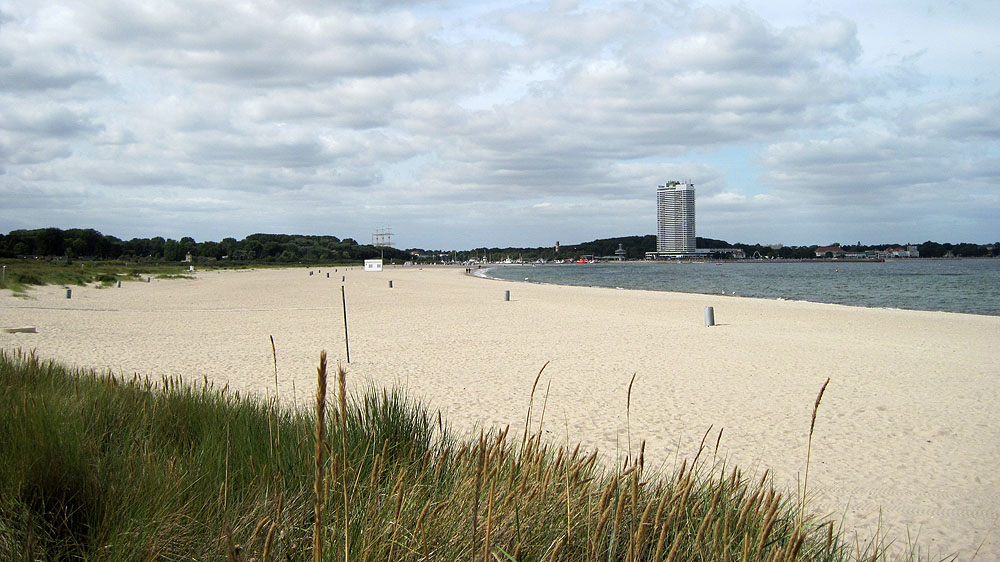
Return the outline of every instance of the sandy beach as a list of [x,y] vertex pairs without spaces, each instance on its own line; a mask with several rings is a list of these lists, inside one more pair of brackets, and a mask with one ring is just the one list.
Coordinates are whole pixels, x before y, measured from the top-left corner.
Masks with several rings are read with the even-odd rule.
[[[73,287],[71,300],[62,287],[36,287],[25,297],[0,294],[0,328],[34,327],[38,333],[0,333],[2,348],[33,350],[42,358],[129,375],[203,377],[245,392],[274,393],[274,372],[270,335],[275,339],[281,399],[305,403],[313,389],[320,350],[346,365],[352,383],[401,384],[459,431],[509,424],[516,435],[523,427],[532,381],[547,361],[536,398],[536,418],[548,387],[544,427],[553,441],[600,449],[609,461],[646,441],[646,462],[669,470],[694,455],[709,426],[706,455],[758,474],[770,469],[776,485],[793,494],[804,473],[810,418],[816,396],[827,377],[831,379],[817,417],[808,485],[809,507],[869,536],[879,524],[900,547],[910,538],[932,556],[957,555],[967,561],[982,543],[977,560],[1000,560],[1000,389],[1000,317],[879,309],[717,296],[512,283],[466,276],[463,268],[391,268],[371,274],[356,268],[195,272],[196,278],[123,283],[121,288]],[[346,364],[341,286],[345,286],[351,363]],[[704,307],[714,306],[717,327],[704,327]],[[629,434],[626,430],[626,392],[633,375]]]

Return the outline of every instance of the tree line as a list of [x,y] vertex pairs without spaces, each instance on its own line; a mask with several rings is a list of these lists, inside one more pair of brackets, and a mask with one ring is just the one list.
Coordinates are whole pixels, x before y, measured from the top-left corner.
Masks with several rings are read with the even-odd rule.
[[[645,235],[601,239],[575,244],[561,245],[557,251],[555,246],[543,247],[482,247],[464,251],[418,250],[423,256],[447,256],[463,262],[472,259],[487,259],[494,261],[507,259],[528,261],[566,259],[575,259],[581,256],[614,257],[620,245],[625,252],[627,259],[643,259],[646,253],[656,251],[656,235]],[[696,248],[701,249],[741,249],[747,257],[757,256],[774,259],[814,259],[818,245],[788,246],[777,246],[743,243],[730,243],[724,240],[701,237],[696,237]],[[952,257],[1000,257],[1000,242],[987,245],[964,243],[956,244],[928,241],[917,245],[921,257],[935,258]],[[887,244],[865,245],[842,245],[846,252],[884,251],[890,248],[907,246],[907,244]],[[728,259],[732,257],[729,253],[719,252],[711,255],[716,259]]]
[[252,234],[241,240],[229,237],[218,242],[212,241],[197,242],[192,237],[183,237],[178,240],[160,237],[123,240],[92,229],[72,229],[45,228],[29,230],[16,230],[4,235],[0,233],[0,257],[34,257],[165,262],[181,262],[189,255],[195,262],[225,260],[237,262],[296,263],[352,262],[382,257],[388,261],[402,261],[408,259],[409,253],[393,248],[359,244],[352,238],[339,239],[335,236],[320,236],[269,234]]
[[[240,240],[228,236],[222,240],[197,242],[192,237],[183,237],[178,240],[160,237],[123,240],[92,229],[74,229],[45,228],[28,230],[16,230],[0,235],[0,258],[34,257],[165,262],[180,262],[190,255],[194,262],[223,260],[258,263],[311,263],[354,262],[381,257],[390,262],[421,261],[467,261],[471,259],[498,261],[508,258],[528,261],[566,259],[575,259],[581,256],[612,257],[621,246],[628,259],[642,259],[646,252],[656,251],[656,235],[615,237],[557,247],[483,247],[461,250],[400,249],[361,244],[351,238],[322,235],[252,234]],[[814,259],[817,246],[783,246],[737,243],[697,236],[696,247],[700,249],[740,249],[749,257],[793,259]],[[988,245],[966,243],[954,244],[929,241],[917,245],[921,257],[1000,257],[1000,242]],[[902,244],[856,245],[842,245],[847,252],[882,251]],[[726,258],[729,254],[719,253],[712,257]]]

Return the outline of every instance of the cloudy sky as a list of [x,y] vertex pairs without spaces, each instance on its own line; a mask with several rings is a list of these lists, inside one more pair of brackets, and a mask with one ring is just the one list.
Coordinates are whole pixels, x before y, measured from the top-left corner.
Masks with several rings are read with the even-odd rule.
[[368,243],[375,228],[390,227],[397,247],[460,249],[487,246],[568,244],[605,237],[655,233],[655,187],[674,178],[696,184],[698,235],[744,242],[803,244],[946,241],[993,242],[1000,238],[1000,7],[995,0],[950,2],[766,0],[737,3],[673,1],[525,2],[294,0],[0,0],[0,231],[48,226],[93,228],[121,238],[161,236],[216,240],[259,232],[337,235]]

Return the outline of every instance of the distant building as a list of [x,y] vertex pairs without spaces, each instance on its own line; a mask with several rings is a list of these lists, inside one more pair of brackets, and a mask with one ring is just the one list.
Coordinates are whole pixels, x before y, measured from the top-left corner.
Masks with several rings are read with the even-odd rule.
[[692,256],[696,254],[695,222],[695,194],[694,185],[688,182],[671,181],[657,188],[657,257],[679,257]]
[[839,245],[834,245],[832,246],[824,246],[818,247],[815,251],[816,257],[827,257],[827,254],[831,254],[834,258],[840,257],[844,257],[846,253]]
[[901,247],[889,247],[884,250],[872,252],[872,257],[877,259],[900,258],[915,258],[919,257],[919,248],[915,245],[909,245],[905,248]]

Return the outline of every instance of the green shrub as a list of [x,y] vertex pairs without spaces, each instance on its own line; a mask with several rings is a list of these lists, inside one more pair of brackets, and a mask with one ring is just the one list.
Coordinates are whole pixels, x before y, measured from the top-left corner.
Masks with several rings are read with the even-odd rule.
[[13,275],[15,282],[25,285],[40,285],[44,284],[40,276],[33,273],[29,273],[15,272]]

